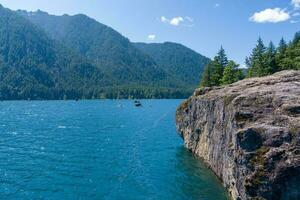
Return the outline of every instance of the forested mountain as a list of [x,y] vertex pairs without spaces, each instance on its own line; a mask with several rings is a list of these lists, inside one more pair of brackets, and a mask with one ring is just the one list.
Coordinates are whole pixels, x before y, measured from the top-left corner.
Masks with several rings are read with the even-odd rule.
[[186,83],[192,87],[195,87],[199,82],[199,76],[202,72],[204,68],[210,61],[210,59],[206,57],[201,55],[194,51],[180,44],[170,42],[166,42],[162,44],[158,43],[147,44],[145,43],[135,43],[135,46],[145,53],[152,57],[158,65],[164,69],[168,73],[174,75],[177,80],[182,80]]
[[162,81],[167,78],[164,70],[159,69],[153,59],[140,51],[131,44],[129,40],[111,28],[96,21],[86,16],[81,14],[73,16],[66,15],[60,16],[49,15],[48,13],[40,11],[34,12],[19,11],[19,13],[44,30],[53,39],[63,43],[67,47],[76,51],[90,60],[115,80],[117,85],[118,84],[143,83],[151,85],[152,82]]
[[42,31],[38,29],[31,23],[15,13],[0,6],[0,95],[0,99],[25,99],[29,98],[36,99],[57,99],[69,94],[70,98],[88,95],[101,86],[109,84],[103,78],[104,76],[100,69],[95,67],[84,59],[61,46],[52,40]]
[[184,97],[189,95],[197,85],[203,68],[208,61],[207,58],[181,45],[173,43],[166,43],[159,45],[154,45],[150,44],[148,48],[142,48],[145,44],[134,44],[113,29],[81,14],[73,16],[66,15],[60,16],[49,15],[48,13],[40,11],[32,12],[18,11],[18,13],[42,29],[53,39],[61,43],[66,47],[76,51],[76,52],[85,57],[105,73],[110,80],[114,83],[111,91],[117,91],[117,96],[120,92],[126,96],[128,92],[131,94],[127,96],[137,96],[133,93],[139,93],[143,96],[147,93],[146,98],[153,96],[160,98],[163,97]]
[[67,15],[59,16],[50,15],[41,11],[34,12],[18,11],[12,11],[1,6],[0,8],[0,99],[51,99],[100,98],[184,98],[191,94],[197,83],[204,65],[208,59],[179,44],[168,43],[151,46],[151,52],[141,47],[145,44],[134,44],[113,29],[94,20],[84,15],[71,16]]

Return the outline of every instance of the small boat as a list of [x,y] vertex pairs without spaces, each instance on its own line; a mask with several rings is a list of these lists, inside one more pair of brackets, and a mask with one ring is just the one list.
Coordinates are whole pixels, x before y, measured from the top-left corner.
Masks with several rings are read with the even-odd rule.
[[135,100],[134,103],[136,107],[141,107],[142,105],[140,101],[139,100]]

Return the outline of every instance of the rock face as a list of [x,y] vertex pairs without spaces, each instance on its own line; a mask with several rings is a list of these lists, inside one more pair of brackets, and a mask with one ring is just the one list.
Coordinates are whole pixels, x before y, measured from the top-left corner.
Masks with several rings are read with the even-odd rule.
[[208,165],[222,181],[233,199],[266,199],[270,200],[281,199],[300,199],[300,100],[300,71],[282,71],[271,76],[260,78],[247,79],[224,87],[205,88],[196,90],[194,94],[179,107],[176,114],[177,129],[184,140],[186,147],[205,161]]

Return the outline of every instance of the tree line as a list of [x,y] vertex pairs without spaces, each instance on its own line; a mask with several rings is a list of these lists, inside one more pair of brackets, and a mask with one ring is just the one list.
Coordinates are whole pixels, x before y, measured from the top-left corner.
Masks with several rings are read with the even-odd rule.
[[224,85],[230,84],[238,81],[244,78],[267,76],[282,70],[300,70],[300,32],[297,32],[294,37],[290,42],[287,42],[282,38],[279,43],[277,48],[272,41],[266,46],[261,38],[258,39],[257,43],[250,56],[246,58],[245,62],[247,69],[240,69],[238,64],[231,60],[229,62],[225,51],[222,47],[212,61],[206,66],[201,79],[200,87],[208,87]]

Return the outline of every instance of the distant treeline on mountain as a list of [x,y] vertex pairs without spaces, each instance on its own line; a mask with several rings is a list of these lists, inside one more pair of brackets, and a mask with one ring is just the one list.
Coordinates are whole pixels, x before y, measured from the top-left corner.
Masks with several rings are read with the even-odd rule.
[[198,83],[205,65],[211,60],[182,45],[169,42],[161,44],[153,44],[133,43],[111,28],[81,14],[73,16],[66,15],[56,16],[40,11],[35,12],[13,11],[0,6],[0,99],[4,100],[21,99],[67,99],[118,98],[184,98],[190,95]]
[[224,85],[230,84],[240,80],[244,78],[267,76],[282,70],[300,70],[300,32],[297,32],[294,37],[293,40],[287,43],[282,37],[277,48],[271,40],[267,48],[261,38],[258,39],[256,47],[252,51],[251,55],[246,58],[245,62],[247,69],[239,69],[239,66],[233,61],[228,61],[228,58],[222,46],[216,57],[206,66],[201,79],[200,87],[208,87]]

